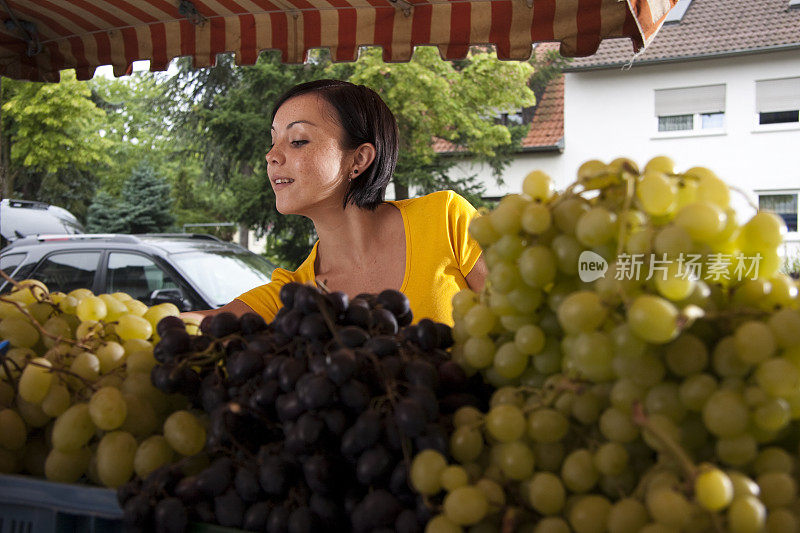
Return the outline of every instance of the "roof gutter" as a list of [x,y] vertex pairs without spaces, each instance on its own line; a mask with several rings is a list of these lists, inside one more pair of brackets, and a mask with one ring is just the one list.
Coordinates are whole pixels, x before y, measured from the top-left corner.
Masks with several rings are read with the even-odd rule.
[[717,52],[696,56],[679,56],[656,59],[633,60],[622,62],[605,63],[596,65],[586,66],[577,66],[567,67],[562,70],[565,72],[577,72],[593,70],[603,70],[627,66],[650,65],[666,63],[670,63],[725,58],[737,56],[752,55],[767,52],[776,52],[800,49],[800,43],[792,43],[788,44],[743,50],[733,50]]

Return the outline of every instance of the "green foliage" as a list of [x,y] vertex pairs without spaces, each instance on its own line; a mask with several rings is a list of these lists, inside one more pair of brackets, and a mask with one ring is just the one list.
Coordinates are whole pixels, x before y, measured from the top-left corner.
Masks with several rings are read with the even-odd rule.
[[101,130],[104,114],[91,99],[91,92],[87,84],[77,81],[73,73],[63,72],[60,83],[49,84],[3,80],[2,128],[4,191],[5,195],[48,201],[66,208],[82,219],[95,188],[94,172],[111,161],[107,150],[110,142],[102,136]]
[[148,164],[140,164],[123,184],[120,197],[116,198],[105,191],[98,192],[89,208],[88,224],[90,232],[142,233],[163,232],[171,229],[175,219],[171,211],[172,201],[170,184],[163,178],[158,176]]
[[535,102],[534,94],[526,85],[534,70],[529,63],[499,61],[494,54],[484,51],[472,51],[467,59],[457,64],[441,60],[437,49],[430,47],[418,47],[409,63],[388,64],[383,62],[380,50],[374,48],[363,50],[348,80],[371,87],[383,98],[395,115],[400,133],[401,145],[398,167],[394,180],[396,189],[401,191],[409,187],[416,186],[423,190],[452,185],[445,180],[447,168],[455,163],[454,159],[437,158],[431,142],[436,138],[446,139],[464,149],[470,157],[493,161],[497,177],[504,164],[497,158],[499,150],[512,144],[512,135],[508,128],[492,119],[501,113],[518,110]]

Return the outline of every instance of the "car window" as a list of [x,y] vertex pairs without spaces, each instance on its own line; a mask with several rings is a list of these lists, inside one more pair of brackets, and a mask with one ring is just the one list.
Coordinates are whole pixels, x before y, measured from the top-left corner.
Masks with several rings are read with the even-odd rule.
[[91,289],[101,253],[97,252],[63,252],[50,255],[42,261],[30,277],[43,281],[50,291],[58,291],[67,292],[80,288],[87,288]]
[[180,269],[194,284],[198,288],[205,293],[214,305],[219,306],[226,304],[243,293],[253,288],[270,282],[272,271],[276,267],[262,257],[252,253],[244,253],[229,251],[204,251],[173,254],[171,257]]
[[107,280],[107,293],[123,292],[148,304],[153,291],[161,289],[171,289],[179,287],[173,278],[153,261],[143,255],[119,252],[111,252],[108,259]]
[[0,257],[0,268],[6,275],[11,276],[13,272],[16,268],[22,261],[26,255],[25,253],[17,253],[15,254],[10,254]]

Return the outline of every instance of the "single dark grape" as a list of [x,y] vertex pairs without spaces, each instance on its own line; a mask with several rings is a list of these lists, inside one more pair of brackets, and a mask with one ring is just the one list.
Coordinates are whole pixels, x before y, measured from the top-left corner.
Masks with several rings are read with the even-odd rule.
[[453,361],[445,361],[438,366],[439,384],[443,391],[454,392],[464,391],[467,386],[468,379],[464,371],[460,365]]
[[181,372],[173,362],[154,366],[151,372],[151,381],[154,387],[167,394],[177,393],[181,385]]
[[146,529],[153,517],[152,508],[150,504],[149,498],[146,493],[141,493],[128,499],[123,507],[123,515],[125,523],[135,525],[143,529]]
[[388,310],[398,317],[410,311],[410,303],[407,297],[402,293],[398,291],[389,289],[381,292],[377,297],[376,304]]
[[244,522],[245,504],[235,490],[229,490],[223,494],[214,498],[214,511],[218,524],[224,527],[240,528]]
[[308,314],[319,311],[317,297],[320,296],[317,290],[308,286],[303,285],[298,287],[295,293],[293,307],[305,314]]
[[440,342],[438,329],[432,320],[424,318],[417,325],[416,334],[417,332],[417,343],[424,351],[431,351],[438,348]]
[[373,446],[378,440],[380,436],[381,424],[380,414],[375,409],[369,409],[360,415],[353,426],[345,431],[341,439],[341,452],[346,456],[352,457]]
[[446,324],[436,322],[435,325],[438,331],[439,343],[439,348],[445,350],[453,346],[454,340],[452,335],[452,331],[451,327]]
[[317,312],[310,313],[312,314],[307,314],[301,321],[298,330],[298,334],[303,337],[310,340],[325,339],[330,337],[330,332],[327,324],[321,313]]
[[341,385],[353,375],[357,367],[355,355],[349,350],[340,349],[334,352],[327,357],[327,363],[326,368],[328,378],[337,385]]
[[268,518],[273,506],[272,502],[268,501],[258,501],[249,506],[244,516],[243,529],[247,531],[257,531],[255,532],[265,531]]
[[228,457],[223,456],[215,460],[209,467],[197,474],[196,479],[197,487],[201,494],[209,499],[220,495],[226,491],[232,480],[232,460]]
[[410,325],[413,321],[413,314],[411,310],[397,317],[399,327],[405,327]]
[[404,461],[400,461],[395,465],[391,475],[388,487],[392,494],[399,498],[413,492],[408,482],[408,467]]
[[207,315],[202,319],[200,323],[199,328],[202,333],[206,335],[210,335],[211,328],[211,324],[214,317],[214,315]]
[[364,451],[359,458],[356,465],[356,478],[362,485],[369,486],[377,484],[390,474],[393,463],[391,454],[381,444]]
[[283,363],[278,374],[278,379],[281,389],[286,392],[293,390],[298,379],[306,372],[307,368],[306,362],[304,360],[292,358],[288,358]]
[[244,350],[246,346],[244,340],[239,338],[233,338],[227,340],[225,344],[225,352],[227,357],[230,357]]
[[353,511],[352,516],[351,515],[354,531],[358,533],[370,531],[378,528],[392,525],[401,510],[399,502],[387,491],[383,489],[378,489],[369,493]]
[[241,330],[243,334],[248,335],[256,333],[264,330],[268,327],[262,316],[249,312],[242,315],[240,319]]
[[297,420],[294,426],[298,437],[307,444],[313,444],[318,441],[325,427],[324,421],[314,413],[306,412],[301,415]]
[[290,282],[283,285],[280,289],[279,293],[279,297],[281,301],[286,308],[291,309],[294,305],[295,293],[296,295],[298,288],[302,285],[295,282]]
[[421,434],[425,427],[426,421],[426,415],[424,410],[417,401],[411,398],[404,398],[395,406],[394,413],[394,419],[401,433],[406,437],[413,438]]
[[211,345],[213,341],[211,338],[205,335],[192,336],[192,343],[191,352],[203,352],[208,349]]
[[277,396],[275,403],[275,408],[279,419],[283,422],[294,420],[302,414],[305,409],[295,392],[290,392]]
[[274,405],[280,391],[280,388],[277,380],[272,379],[267,381],[262,382],[260,386],[256,389],[250,397],[250,405],[255,408],[263,410],[267,410]]
[[175,329],[186,331],[185,330],[186,325],[180,317],[170,315],[163,318],[157,323],[156,327],[156,331],[159,337],[163,338],[168,330]]
[[245,502],[251,503],[259,499],[261,491],[258,479],[257,471],[250,465],[237,468],[234,478],[234,486],[241,499]]
[[404,369],[404,374],[409,383],[420,386],[429,388],[435,390],[438,386],[438,373],[436,367],[429,362],[423,359],[415,359],[407,364]]
[[331,310],[335,317],[340,317],[346,312],[349,304],[349,298],[346,293],[336,291],[325,295],[326,299],[330,305]]
[[365,329],[369,328],[371,321],[371,312],[369,306],[365,301],[358,299],[354,299],[350,304],[345,314],[345,323]]
[[304,315],[299,309],[292,309],[284,315],[275,319],[278,330],[291,339],[297,335],[300,325]]
[[175,491],[175,495],[182,500],[185,504],[190,505],[200,500],[201,496],[202,496],[197,483],[197,476],[189,476],[180,480],[176,486]]
[[383,308],[378,308],[371,311],[371,330],[376,332],[379,334],[394,335],[398,332],[399,326],[395,315],[387,309]]
[[[173,328],[164,332],[154,351],[154,356],[160,362],[164,362],[171,359],[175,356],[181,354],[191,351],[192,347],[192,337],[187,333],[185,329],[177,329]],[[160,322],[162,322],[167,318],[178,318],[176,317],[167,317]],[[155,353],[158,352],[159,356],[157,358]]]
[[447,433],[443,427],[434,423],[428,423],[422,434],[415,439],[416,450],[421,451],[425,449],[433,449],[445,455],[448,453],[449,445],[449,438]]
[[357,380],[350,379],[339,388],[339,397],[342,404],[355,412],[362,412],[367,406],[370,400],[370,396],[368,388]]
[[158,502],[154,511],[154,520],[157,533],[183,533],[188,525],[188,514],[186,508],[181,500],[175,497],[168,497]]
[[209,327],[209,334],[215,338],[221,338],[237,332],[240,330],[240,326],[239,319],[233,313],[227,312],[223,312],[213,315]]
[[336,480],[332,474],[334,466],[326,456],[321,454],[316,454],[303,462],[303,472],[304,478],[309,488],[316,493],[327,494],[331,492],[335,486]]
[[310,509],[305,506],[292,510],[288,520],[288,533],[311,533],[315,531],[315,522],[314,517]]
[[337,339],[341,345],[347,348],[356,348],[365,344],[370,337],[368,333],[362,328],[350,325],[352,326],[344,326],[338,330]]
[[309,507],[313,514],[324,524],[327,531],[343,531],[345,528],[343,522],[342,508],[337,502],[330,497],[324,496],[315,492],[309,497]]
[[315,374],[322,374],[326,372],[327,364],[326,359],[326,355],[323,353],[314,353],[308,357],[308,367],[309,371]]
[[341,437],[343,434],[347,426],[347,417],[344,412],[337,408],[331,408],[320,411],[320,415],[323,419],[328,432],[337,437]]
[[234,385],[241,385],[257,374],[261,373],[264,367],[263,358],[261,354],[250,349],[246,349],[228,358],[226,362],[226,368],[228,376],[228,383]]
[[193,398],[200,392],[202,381],[197,371],[187,366],[181,369],[178,388],[178,392],[189,398]]
[[281,496],[286,492],[288,481],[288,473],[286,464],[278,457],[274,456],[268,456],[263,459],[258,472],[260,486],[267,495],[275,497]]
[[364,349],[376,355],[377,357],[381,358],[397,354],[399,346],[395,337],[388,335],[377,335],[370,338],[364,345]]
[[318,409],[329,405],[333,400],[334,395],[336,391],[336,387],[334,383],[326,377],[322,375],[312,375],[309,380],[304,380],[302,383],[298,381],[296,392],[301,401],[307,409]]

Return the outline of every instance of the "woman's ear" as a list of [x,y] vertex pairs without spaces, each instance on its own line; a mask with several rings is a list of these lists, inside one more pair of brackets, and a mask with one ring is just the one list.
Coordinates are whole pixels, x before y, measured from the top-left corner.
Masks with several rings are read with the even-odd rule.
[[354,155],[354,164],[360,171],[362,174],[372,163],[376,156],[376,150],[374,145],[370,143],[365,143],[356,148]]

